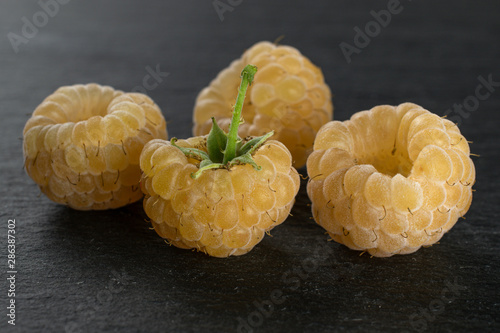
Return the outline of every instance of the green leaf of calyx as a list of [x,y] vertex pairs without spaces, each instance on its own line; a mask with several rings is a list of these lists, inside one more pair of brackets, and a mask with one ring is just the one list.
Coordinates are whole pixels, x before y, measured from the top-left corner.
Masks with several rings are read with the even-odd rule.
[[212,163],[212,162],[208,160],[205,160],[201,162],[198,171],[195,172],[191,174],[191,178],[196,179],[205,171],[209,169],[218,169],[223,168],[226,166],[220,163]]
[[199,165],[199,169],[201,169],[207,167],[209,165],[214,164],[211,160],[207,159],[203,160],[202,160]]
[[189,148],[181,147],[176,144],[177,138],[172,138],[170,142],[175,147],[182,151],[186,157],[195,159],[201,161],[210,159],[208,154],[205,152],[201,150],[193,148]]
[[211,161],[219,163],[223,162],[224,155],[224,151],[226,147],[227,141],[227,135],[218,125],[213,116],[212,118],[212,128],[207,138],[207,150]]
[[253,138],[252,139],[248,141],[239,148],[237,152],[237,155],[243,155],[248,153],[251,154],[255,152],[261,145],[265,143],[266,140],[274,134],[274,130],[262,136]]
[[234,158],[229,162],[229,166],[245,164],[250,164],[254,169],[259,170],[261,169],[261,166],[257,165],[253,159],[250,153],[246,153],[246,154],[239,156],[238,156]]

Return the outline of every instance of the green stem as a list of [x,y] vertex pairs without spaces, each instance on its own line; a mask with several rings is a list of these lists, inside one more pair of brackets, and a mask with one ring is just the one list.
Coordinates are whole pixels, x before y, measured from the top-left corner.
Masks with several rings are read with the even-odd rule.
[[252,82],[255,74],[257,70],[257,67],[252,65],[247,65],[243,70],[241,74],[242,80],[239,89],[238,94],[234,108],[231,122],[227,139],[227,143],[226,148],[224,153],[223,164],[227,163],[236,157],[236,149],[238,137],[238,129],[241,121],[241,117],[242,109],[246,93],[248,87]]

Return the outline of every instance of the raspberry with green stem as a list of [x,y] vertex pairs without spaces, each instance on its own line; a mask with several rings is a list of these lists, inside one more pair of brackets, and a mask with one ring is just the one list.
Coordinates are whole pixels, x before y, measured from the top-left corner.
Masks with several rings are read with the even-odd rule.
[[186,156],[200,161],[199,170],[190,176],[196,180],[205,170],[212,169],[229,168],[234,165],[239,164],[250,164],[257,170],[261,169],[253,160],[252,155],[266,140],[274,134],[274,130],[262,136],[251,139],[244,143],[242,139],[238,136],[238,131],[239,125],[243,123],[242,114],[243,105],[247,89],[252,83],[258,67],[248,64],[241,73],[241,80],[235,105],[233,110],[232,117],[228,133],[224,132],[218,125],[212,116],[212,128],[207,138],[207,149],[208,153],[195,148],[184,148],[175,144],[177,138],[172,138],[171,143],[183,152]]
[[225,257],[247,253],[262,240],[265,234],[285,221],[290,212],[300,185],[300,178],[292,163],[292,155],[283,143],[275,140],[267,140],[274,132],[272,131],[260,137],[238,137],[238,127],[242,122],[241,112],[247,89],[252,82],[257,67],[249,65],[242,73],[240,88],[234,87],[238,92],[229,134],[222,130],[212,117],[212,127],[208,136],[197,136],[182,140],[152,140],[142,149],[140,165],[142,173],[141,188],[145,195],[144,208],[156,232],[171,244],[179,248],[196,249],[214,257]]

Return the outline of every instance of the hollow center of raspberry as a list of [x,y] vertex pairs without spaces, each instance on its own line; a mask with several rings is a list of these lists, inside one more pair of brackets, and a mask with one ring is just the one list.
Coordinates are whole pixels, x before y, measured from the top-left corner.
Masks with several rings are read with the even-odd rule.
[[84,104],[78,106],[77,112],[72,112],[70,121],[75,123],[85,121],[95,116],[99,116],[104,117],[111,112],[108,107],[112,103],[112,99],[97,103],[97,104],[93,106],[89,106]]
[[367,154],[363,156],[357,156],[358,164],[371,164],[376,168],[378,172],[385,174],[392,177],[399,173],[400,174],[405,177],[409,177],[413,165],[409,157],[395,149],[392,151],[379,151],[375,153],[371,154]]

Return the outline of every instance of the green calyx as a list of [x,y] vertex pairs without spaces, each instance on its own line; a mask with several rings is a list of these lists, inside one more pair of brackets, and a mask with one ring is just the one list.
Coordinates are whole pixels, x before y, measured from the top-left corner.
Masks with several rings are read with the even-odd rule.
[[260,166],[256,164],[252,157],[253,153],[270,137],[274,134],[274,130],[262,136],[245,141],[238,136],[238,130],[239,126],[243,121],[241,116],[243,104],[248,87],[253,82],[254,76],[257,71],[257,67],[253,65],[247,65],[243,70],[241,74],[241,82],[233,112],[228,134],[219,127],[214,117],[212,117],[212,127],[207,139],[207,152],[197,149],[180,147],[174,143],[178,140],[173,138],[170,143],[181,150],[186,156],[200,161],[199,170],[190,176],[196,180],[205,170],[211,169],[230,168],[234,165],[249,164],[253,166],[256,170],[260,170]]

